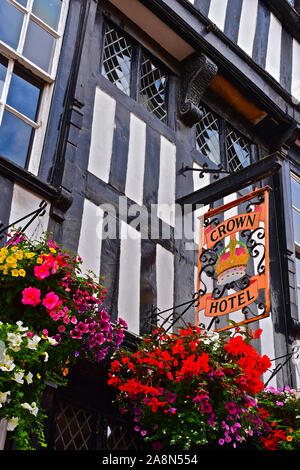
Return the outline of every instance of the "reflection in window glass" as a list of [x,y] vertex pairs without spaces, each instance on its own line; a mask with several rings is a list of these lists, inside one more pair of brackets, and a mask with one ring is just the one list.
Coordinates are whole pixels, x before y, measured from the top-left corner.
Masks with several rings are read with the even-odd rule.
[[296,243],[300,245],[300,210],[293,209],[293,218],[294,234],[294,238]]
[[292,199],[292,205],[300,209],[300,184],[292,175],[291,181]]
[[157,117],[163,122],[167,122],[167,101],[166,103],[168,77],[160,68],[159,69],[145,53],[142,57],[139,91],[139,101],[146,109]]
[[27,6],[27,0],[16,0],[18,3],[25,7]]
[[7,99],[7,104],[11,106],[17,110],[31,119],[34,120],[36,119],[37,110],[40,92],[40,89],[17,74],[13,73],[11,80],[9,91]]
[[7,69],[5,65],[3,65],[0,61],[0,98],[2,93],[2,92],[6,76]]
[[296,258],[296,274],[297,284],[300,288],[300,253]]
[[213,162],[218,165],[220,162],[220,154],[219,131],[219,121],[217,116],[209,110],[202,106],[201,111],[203,112],[203,116],[200,122],[196,126],[196,142],[197,148],[204,156],[208,158]]
[[103,57],[102,74],[113,83],[121,90],[128,95],[130,95],[131,62],[132,52],[132,46],[124,36],[112,27],[106,26],[105,39]]
[[54,29],[57,29],[61,10],[62,0],[34,0],[32,12],[51,27]]
[[5,157],[17,164],[23,167],[25,166],[31,138],[32,127],[27,124],[23,121],[6,110],[3,115],[0,131],[0,155]]
[[17,48],[19,41],[20,34],[22,26],[23,18],[24,17],[23,13],[6,0],[0,0],[0,40],[1,40],[11,47],[15,49]]
[[54,50],[55,42],[55,38],[45,30],[38,25],[38,24],[31,20],[29,23],[25,42],[23,51],[23,55],[45,71],[49,72],[51,68],[52,61]]

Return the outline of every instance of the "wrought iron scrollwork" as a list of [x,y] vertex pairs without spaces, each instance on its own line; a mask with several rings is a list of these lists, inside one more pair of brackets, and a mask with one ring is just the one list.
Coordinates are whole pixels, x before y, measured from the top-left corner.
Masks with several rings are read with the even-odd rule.
[[6,226],[5,227],[3,223],[0,224],[0,240],[4,238],[5,233],[12,227],[17,227],[17,223],[18,224],[29,218],[31,218],[30,219],[24,227],[19,229],[23,234],[25,231],[38,216],[42,216],[45,215],[47,206],[49,204],[44,200],[42,200],[39,205],[38,209],[37,209]]

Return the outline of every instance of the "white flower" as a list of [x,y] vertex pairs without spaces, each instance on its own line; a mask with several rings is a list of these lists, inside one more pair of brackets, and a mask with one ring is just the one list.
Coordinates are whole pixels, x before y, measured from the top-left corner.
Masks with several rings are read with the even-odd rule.
[[20,334],[10,333],[7,334],[7,339],[10,344],[9,345],[9,346],[13,351],[18,352],[22,343],[22,338]]
[[0,392],[0,404],[5,403],[7,400],[7,398],[10,393],[10,391],[6,392]]
[[27,382],[27,384],[31,384],[32,382],[33,375],[30,371],[25,377],[24,375],[24,378]]
[[28,329],[27,327],[23,327],[23,322],[21,321],[20,321],[16,322],[16,323],[18,327],[18,331],[22,332],[23,331],[27,331]]
[[49,357],[48,353],[46,352],[43,353],[43,354],[45,357],[44,362],[47,362]]
[[38,411],[38,407],[36,406],[36,402],[32,402],[32,404],[31,405],[25,402],[26,403],[21,404],[21,405],[24,409],[28,409],[30,413],[34,415],[35,416],[37,415]]
[[15,372],[13,379],[14,380],[18,383],[23,384],[24,382],[23,378],[24,376],[24,372],[20,371],[19,372]]
[[56,340],[54,338],[50,337],[47,338],[50,344],[53,345],[57,345],[58,344]]
[[8,418],[7,430],[9,431],[13,431],[16,427],[18,424],[19,418],[17,417],[13,417],[9,419]]
[[14,369],[15,365],[12,358],[7,354],[5,354],[4,361],[4,362],[0,364],[0,370],[8,372],[12,371]]
[[35,335],[31,338],[28,338],[28,343],[27,348],[34,350],[36,349],[38,344],[41,339],[39,336]]

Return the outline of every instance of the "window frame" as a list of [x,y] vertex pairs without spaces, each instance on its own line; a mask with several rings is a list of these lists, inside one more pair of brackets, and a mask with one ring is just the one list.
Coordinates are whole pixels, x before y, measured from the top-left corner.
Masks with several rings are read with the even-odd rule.
[[[102,41],[100,55],[100,66],[99,68],[101,76],[103,77],[111,83],[123,94],[129,98],[132,99],[148,113],[164,125],[171,127],[172,125],[170,105],[171,101],[170,97],[171,93],[172,79],[174,72],[158,57],[143,44],[137,40],[134,36],[126,31],[116,22],[103,13]],[[107,25],[115,29],[122,34],[131,45],[132,51],[130,71],[129,94],[128,94],[123,91],[103,74],[103,64],[105,40],[106,29]],[[142,58],[143,54],[147,56],[156,67],[166,75],[167,79],[167,85],[165,91],[165,100],[166,116],[165,120],[161,120],[156,114],[148,110],[139,100],[139,92],[141,73]]]
[[222,117],[219,113],[214,110],[210,105],[205,102],[201,102],[200,106],[211,112],[218,121],[219,142],[220,154],[220,161],[219,165],[214,162],[203,154],[199,148],[197,140],[197,127],[201,121],[194,126],[195,132],[194,140],[195,144],[195,148],[197,152],[201,155],[201,160],[208,164],[209,168],[219,168],[228,172],[238,171],[240,170],[231,170],[229,164],[229,158],[227,144],[227,131],[232,130],[242,138],[249,142],[249,162],[247,166],[251,165],[256,159],[257,152],[258,148],[258,144],[255,143],[253,139],[252,139],[239,129],[238,130],[234,123],[227,118]]
[[[295,263],[295,279],[296,297],[297,301],[299,318],[300,318],[300,305],[298,301],[299,297],[300,299],[300,294],[297,292],[300,292],[300,279],[297,279],[296,265],[297,261],[295,260],[299,259],[300,261],[300,244],[295,240],[294,233],[294,226],[293,211],[296,210],[300,215],[300,208],[294,205],[293,203],[292,192],[291,193],[291,206],[292,218],[291,216],[292,231],[294,239],[294,243]],[[299,185],[299,189],[300,187],[300,176],[295,172],[291,169],[290,173],[291,183],[291,187],[292,185],[292,179],[294,179]]]
[[[22,26],[19,38],[18,48],[14,49],[2,40],[0,40],[0,54],[7,62],[7,68],[6,75],[2,91],[0,97],[0,127],[5,109],[13,114],[31,126],[33,130],[27,156],[26,163],[23,168],[36,175],[38,174],[42,150],[51,103],[62,44],[70,0],[61,0],[62,4],[57,29],[55,30],[49,26],[42,20],[32,13],[32,9],[34,0],[28,0],[26,8],[14,0],[5,0],[24,14]],[[10,107],[6,102],[12,75],[15,67],[30,77],[30,81],[40,83],[40,96],[36,118],[34,121]],[[30,19],[40,26],[55,38],[55,44],[52,59],[51,69],[49,73],[22,55],[26,34]],[[8,160],[16,165],[13,161]]]

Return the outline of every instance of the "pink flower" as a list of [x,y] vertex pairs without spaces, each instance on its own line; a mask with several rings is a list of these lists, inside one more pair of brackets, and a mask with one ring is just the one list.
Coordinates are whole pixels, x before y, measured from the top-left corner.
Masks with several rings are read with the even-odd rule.
[[43,299],[42,303],[48,310],[52,310],[57,306],[59,305],[59,297],[53,292],[49,292],[51,293],[46,294],[45,298]]
[[41,293],[40,290],[34,287],[27,287],[29,288],[25,288],[22,292],[23,297],[22,298],[22,303],[26,305],[28,305],[37,306],[41,301],[40,297]]
[[65,326],[63,325],[59,325],[58,327],[58,331],[59,333],[63,333],[65,330]]
[[35,266],[34,269],[34,273],[36,277],[38,280],[42,280],[50,275],[50,272],[48,268],[45,264],[40,264],[42,265]]
[[48,335],[48,331],[49,330],[46,329],[42,330],[42,332],[46,338]]

